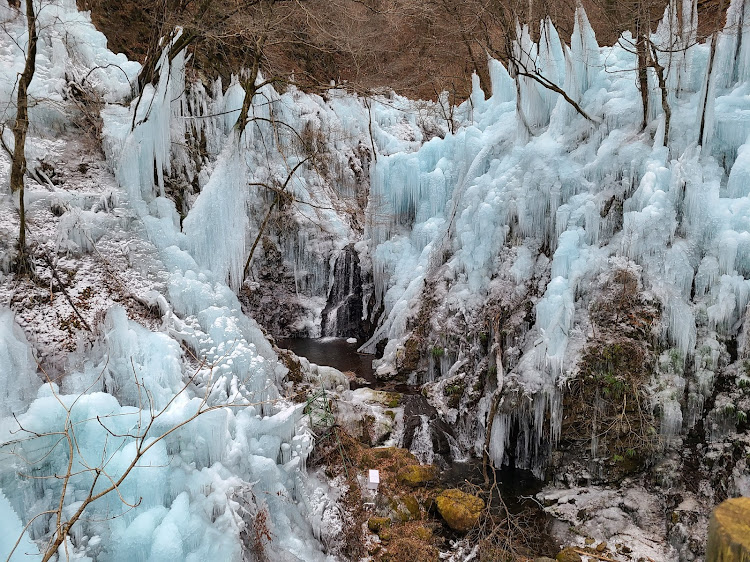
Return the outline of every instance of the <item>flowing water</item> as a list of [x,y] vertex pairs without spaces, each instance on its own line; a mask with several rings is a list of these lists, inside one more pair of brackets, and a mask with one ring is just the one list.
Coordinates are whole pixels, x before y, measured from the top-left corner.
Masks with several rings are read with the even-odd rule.
[[[374,375],[372,364],[375,355],[357,353],[358,343],[347,343],[345,338],[325,337],[316,339],[304,338],[286,338],[275,341],[279,346],[290,350],[316,364],[331,366],[342,371],[351,371],[367,382],[367,386],[376,390],[398,391],[404,394],[404,432],[402,446],[409,449],[421,463],[438,464],[441,469],[440,485],[447,488],[463,487],[467,482],[480,487],[485,487],[481,460],[469,459],[465,451],[461,451],[451,427],[444,423],[416,386],[398,385],[378,380]],[[497,489],[511,514],[520,514],[525,511],[538,529],[538,538],[540,551],[554,552],[554,546],[546,530],[548,516],[532,498],[542,489],[543,483],[530,472],[505,466],[490,473],[490,480],[496,482]]]

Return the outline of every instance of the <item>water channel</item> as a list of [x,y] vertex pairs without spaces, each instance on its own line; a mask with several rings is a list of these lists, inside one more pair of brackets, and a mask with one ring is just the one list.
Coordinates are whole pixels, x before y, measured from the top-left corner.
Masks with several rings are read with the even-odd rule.
[[[449,441],[456,441],[452,429],[439,419],[436,411],[427,401],[416,386],[398,385],[376,379],[372,365],[375,356],[356,352],[360,343],[350,343],[344,338],[326,337],[322,338],[278,338],[276,344],[308,359],[312,363],[334,367],[339,370],[353,372],[368,384],[353,384],[352,388],[366,386],[375,390],[395,391],[404,394],[404,421],[405,429],[401,445],[411,450],[420,459],[417,442],[427,420],[432,438],[432,455],[430,459],[441,467],[440,485],[444,487],[459,487],[467,482],[484,488],[484,479],[481,459],[466,459],[464,454],[459,460]],[[549,520],[548,516],[532,498],[541,490],[544,484],[529,471],[506,466],[495,470],[491,477],[497,484],[497,489],[510,513],[517,514],[524,512],[529,514],[539,532],[538,538],[547,548],[551,539],[545,531]]]

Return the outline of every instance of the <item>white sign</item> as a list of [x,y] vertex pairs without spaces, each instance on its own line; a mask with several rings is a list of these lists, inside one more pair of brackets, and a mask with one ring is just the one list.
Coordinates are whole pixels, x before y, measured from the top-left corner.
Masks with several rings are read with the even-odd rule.
[[377,490],[380,482],[379,471],[377,470],[370,469],[368,476],[368,483],[367,488],[373,490]]

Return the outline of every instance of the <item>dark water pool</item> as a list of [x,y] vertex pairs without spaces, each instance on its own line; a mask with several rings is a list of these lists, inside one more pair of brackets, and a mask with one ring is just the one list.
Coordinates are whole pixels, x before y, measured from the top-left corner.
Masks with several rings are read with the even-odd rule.
[[[529,500],[525,499],[534,496],[543,489],[544,483],[535,477],[531,471],[504,466],[495,470],[494,478],[510,512],[516,512],[529,505]],[[452,463],[441,475],[441,482],[448,487],[459,486],[465,481],[484,487],[484,480],[481,460],[473,459],[468,462],[460,462]],[[489,477],[492,481],[492,473]]]
[[352,371],[359,377],[373,384],[375,383],[374,370],[372,366],[374,355],[358,353],[359,343],[347,343],[345,338],[326,337],[324,338],[280,338],[276,340],[278,346],[290,350],[299,356],[305,357],[314,364],[330,366],[342,371]]

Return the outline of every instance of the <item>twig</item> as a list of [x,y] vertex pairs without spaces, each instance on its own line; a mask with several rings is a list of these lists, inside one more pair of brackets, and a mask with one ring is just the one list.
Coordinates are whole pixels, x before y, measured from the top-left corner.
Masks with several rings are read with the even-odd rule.
[[81,314],[69,295],[64,284],[58,275],[55,268],[50,259],[47,253],[43,249],[42,254],[42,258],[48,266],[53,276],[57,282],[68,302],[83,325],[86,329],[88,331],[93,334],[93,331]]
[[579,549],[573,548],[572,550],[578,554],[583,555],[594,558],[606,562],[617,562],[617,560],[600,555],[589,552]]

